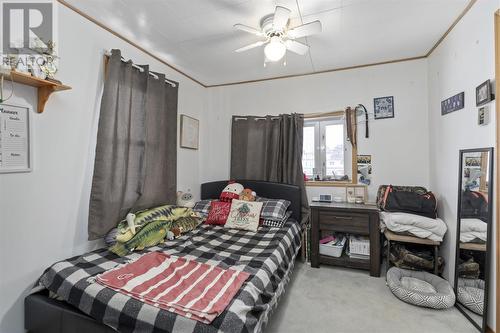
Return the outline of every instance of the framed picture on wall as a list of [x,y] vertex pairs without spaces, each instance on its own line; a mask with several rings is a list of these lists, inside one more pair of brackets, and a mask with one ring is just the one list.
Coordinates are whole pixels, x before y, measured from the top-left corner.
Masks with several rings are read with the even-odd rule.
[[185,148],[198,150],[199,146],[199,120],[193,118],[186,115],[181,115],[180,124],[180,147]]
[[491,87],[490,80],[488,80],[480,84],[476,89],[476,106],[480,106],[490,102],[494,99],[494,97],[491,91]]
[[379,119],[394,118],[394,97],[392,96],[385,96],[387,97],[382,97],[374,98],[374,117],[375,119]]

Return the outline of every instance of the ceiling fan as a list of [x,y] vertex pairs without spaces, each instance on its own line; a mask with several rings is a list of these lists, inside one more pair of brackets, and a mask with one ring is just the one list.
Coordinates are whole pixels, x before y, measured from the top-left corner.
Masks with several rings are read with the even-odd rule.
[[270,14],[262,18],[260,24],[260,30],[243,24],[235,24],[233,28],[250,33],[262,38],[263,39],[235,50],[235,52],[241,52],[265,45],[264,50],[266,61],[275,62],[283,58],[288,50],[297,54],[302,55],[306,54],[309,49],[309,46],[295,40],[295,39],[308,36],[322,32],[322,26],[319,20],[311,22],[292,28],[288,26],[291,10],[281,6],[277,6],[275,10],[274,14]]

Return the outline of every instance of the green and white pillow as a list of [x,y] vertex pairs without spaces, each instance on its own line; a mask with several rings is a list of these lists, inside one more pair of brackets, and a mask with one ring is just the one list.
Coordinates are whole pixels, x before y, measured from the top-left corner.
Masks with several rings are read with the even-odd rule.
[[232,202],[230,212],[224,227],[229,228],[245,230],[256,232],[258,228],[259,224],[260,214],[262,209],[263,203],[261,202],[252,202],[233,199]]

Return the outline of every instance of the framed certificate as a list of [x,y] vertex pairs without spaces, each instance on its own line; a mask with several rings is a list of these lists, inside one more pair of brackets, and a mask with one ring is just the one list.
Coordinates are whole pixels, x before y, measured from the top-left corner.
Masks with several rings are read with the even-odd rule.
[[28,172],[32,171],[33,158],[31,140],[32,140],[31,125],[31,108],[28,106],[23,106],[11,104],[0,104],[0,173],[5,173]]

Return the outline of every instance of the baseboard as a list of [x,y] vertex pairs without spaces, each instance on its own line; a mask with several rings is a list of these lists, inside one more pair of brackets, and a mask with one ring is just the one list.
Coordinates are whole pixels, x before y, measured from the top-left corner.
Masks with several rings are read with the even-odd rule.
[[493,331],[489,326],[486,326],[486,333],[495,333],[494,329]]

